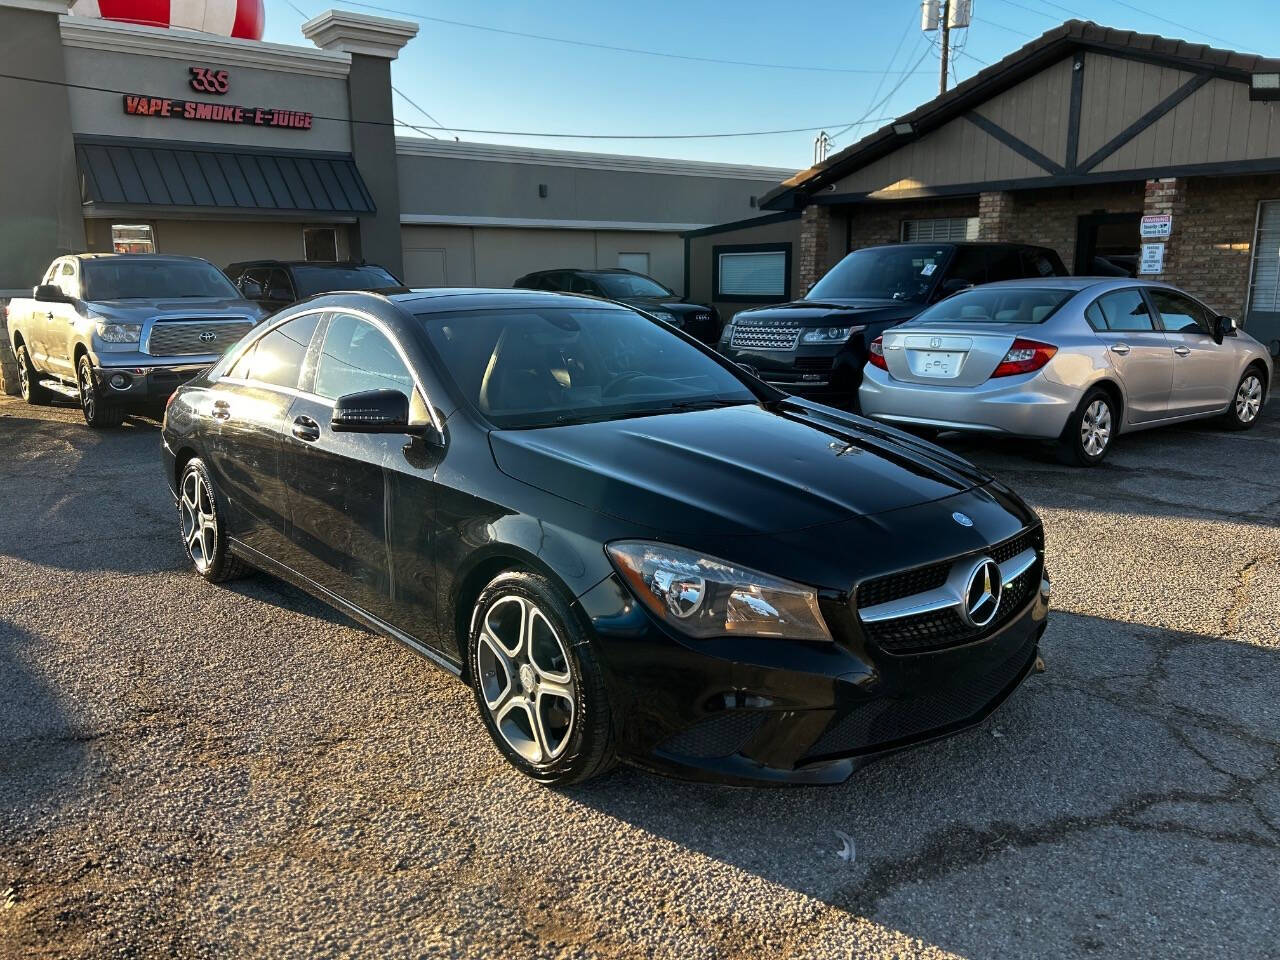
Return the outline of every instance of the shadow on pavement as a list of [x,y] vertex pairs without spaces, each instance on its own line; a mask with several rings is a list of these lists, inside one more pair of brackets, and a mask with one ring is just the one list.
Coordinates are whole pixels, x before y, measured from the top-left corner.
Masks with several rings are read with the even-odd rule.
[[[993,944],[1009,944],[1021,955],[1156,955],[1159,942],[1178,943],[1192,955],[1214,955],[1222,944],[1273,943],[1280,932],[1280,912],[1269,892],[1280,865],[1280,660],[1276,650],[1086,616],[1058,613],[1041,645],[1049,671],[1031,677],[1006,705],[981,726],[951,739],[889,757],[857,772],[843,785],[825,788],[755,790],[661,781],[630,769],[566,793],[571,799],[717,860],[964,956],[990,956]],[[840,860],[838,829],[857,844],[854,862]]]

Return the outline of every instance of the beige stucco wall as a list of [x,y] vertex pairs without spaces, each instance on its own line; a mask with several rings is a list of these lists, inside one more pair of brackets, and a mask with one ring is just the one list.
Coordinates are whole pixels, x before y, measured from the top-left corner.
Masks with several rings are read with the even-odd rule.
[[405,281],[411,286],[463,286],[508,287],[523,274],[538,270],[565,268],[617,267],[619,252],[649,253],[650,275],[678,291],[683,287],[683,241],[678,234],[659,232],[447,226],[403,226],[402,233],[405,256]]

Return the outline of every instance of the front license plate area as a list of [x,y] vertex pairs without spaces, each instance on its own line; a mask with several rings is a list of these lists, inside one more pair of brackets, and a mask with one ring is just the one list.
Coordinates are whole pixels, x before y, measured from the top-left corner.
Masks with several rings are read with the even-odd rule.
[[913,350],[908,353],[909,362],[912,373],[917,376],[943,379],[957,377],[965,354],[959,351],[929,351]]

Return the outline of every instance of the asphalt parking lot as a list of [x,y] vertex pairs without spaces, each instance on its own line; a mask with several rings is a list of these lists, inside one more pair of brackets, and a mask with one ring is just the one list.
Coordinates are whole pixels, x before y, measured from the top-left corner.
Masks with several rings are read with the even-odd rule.
[[[1010,444],[953,440],[950,444],[1012,483],[1043,515],[1056,610],[1042,647],[1047,666],[982,728],[875,764],[835,788],[752,790],[683,784],[624,769],[598,783],[557,793],[520,778],[498,758],[460,682],[265,575],[215,588],[187,570],[158,461],[158,424],[137,418],[118,431],[91,433],[73,408],[34,408],[0,397],[0,957],[942,957],[1280,957],[1280,408],[1273,402],[1258,430],[1234,435],[1200,424],[1122,438],[1102,469],[1081,472]],[[837,830],[851,837],[857,854],[842,860]]]

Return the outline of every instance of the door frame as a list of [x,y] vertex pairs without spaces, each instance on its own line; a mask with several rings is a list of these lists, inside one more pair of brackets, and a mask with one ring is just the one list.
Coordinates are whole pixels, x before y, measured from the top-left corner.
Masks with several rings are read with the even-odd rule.
[[[1092,276],[1086,265],[1092,261],[1096,248],[1096,228],[1103,225],[1130,222],[1140,225],[1142,212],[1104,213],[1078,214],[1077,221],[1076,238],[1072,274],[1078,276]],[[1141,239],[1139,230],[1137,253],[1141,253]],[[1087,250],[1089,254],[1087,260],[1082,256],[1082,252]]]

